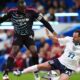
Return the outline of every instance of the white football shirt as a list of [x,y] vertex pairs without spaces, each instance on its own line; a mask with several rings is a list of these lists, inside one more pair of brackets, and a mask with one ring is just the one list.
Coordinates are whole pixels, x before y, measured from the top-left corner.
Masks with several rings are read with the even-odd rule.
[[58,58],[58,59],[62,65],[64,65],[68,68],[72,70],[76,70],[77,67],[79,63],[80,57],[80,45],[75,45],[73,42],[73,37],[66,37],[64,38],[60,38],[58,39],[60,44],[61,45],[65,45],[65,49],[64,52],[61,57]]

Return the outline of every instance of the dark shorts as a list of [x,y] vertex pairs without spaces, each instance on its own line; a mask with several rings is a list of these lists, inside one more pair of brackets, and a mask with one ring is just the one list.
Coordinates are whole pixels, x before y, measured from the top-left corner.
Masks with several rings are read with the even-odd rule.
[[[13,45],[17,45],[21,48],[24,44],[29,50],[29,48],[31,45],[35,45],[35,41],[30,37],[32,36],[26,36],[28,35],[23,36],[16,34],[15,33],[13,41]],[[32,56],[30,59],[30,65],[33,65],[38,64],[38,55],[36,53],[33,55]]]
[[65,66],[60,63],[58,59],[55,59],[51,60],[48,62],[51,66],[52,70],[59,70],[61,74],[63,73],[69,75],[70,76],[71,75],[73,71],[69,69]]
[[24,35],[14,34],[13,45],[17,45],[21,46],[25,45],[28,49],[30,47],[28,46],[35,45],[35,43],[33,39],[32,40],[31,36]]

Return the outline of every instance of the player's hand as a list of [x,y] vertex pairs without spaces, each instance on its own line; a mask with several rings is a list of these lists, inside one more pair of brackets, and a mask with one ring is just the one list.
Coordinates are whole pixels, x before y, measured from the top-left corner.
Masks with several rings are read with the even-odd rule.
[[57,37],[57,33],[55,32],[53,32],[53,36],[56,37]]
[[14,73],[13,74],[17,76],[20,76],[21,75],[21,71],[17,70],[12,72]]

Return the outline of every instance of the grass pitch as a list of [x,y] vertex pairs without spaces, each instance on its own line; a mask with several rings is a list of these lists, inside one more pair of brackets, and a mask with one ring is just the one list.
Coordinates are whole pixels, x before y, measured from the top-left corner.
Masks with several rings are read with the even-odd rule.
[[[11,73],[9,73],[10,80],[34,80],[34,78],[33,73],[25,74],[24,74],[20,76],[15,76]],[[78,73],[75,74],[70,77],[70,80],[80,80],[80,73],[76,74]],[[0,80],[2,80],[2,73],[0,73]],[[43,80],[47,80],[45,79],[40,79]]]

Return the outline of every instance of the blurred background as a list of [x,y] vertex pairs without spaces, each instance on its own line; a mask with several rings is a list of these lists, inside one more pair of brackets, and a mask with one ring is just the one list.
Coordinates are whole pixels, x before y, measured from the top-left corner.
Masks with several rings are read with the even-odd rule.
[[[49,22],[57,33],[58,33],[59,37],[72,36],[72,34],[76,29],[80,29],[80,0],[25,0],[25,2],[27,6],[36,10]],[[41,63],[50,59],[53,57],[59,57],[62,53],[64,49],[65,46],[60,46],[58,42],[54,41],[53,40],[48,38],[46,32],[48,32],[45,28],[43,24],[37,21],[35,21],[33,25],[33,29],[35,33],[34,40],[35,40],[35,44],[38,50],[38,54],[40,59],[42,58],[44,60],[38,62]],[[8,57],[12,47],[13,38],[14,32],[12,23],[8,20],[9,21],[4,22],[1,24],[0,25],[0,71],[4,70],[3,69],[4,64],[6,61]],[[23,46],[16,58],[16,67],[21,68],[27,67],[31,65],[32,64],[29,64],[30,53],[25,46]],[[1,17],[5,15],[10,8],[16,8],[17,6],[17,0],[0,0],[0,15]],[[49,31],[50,35],[52,34]]]

